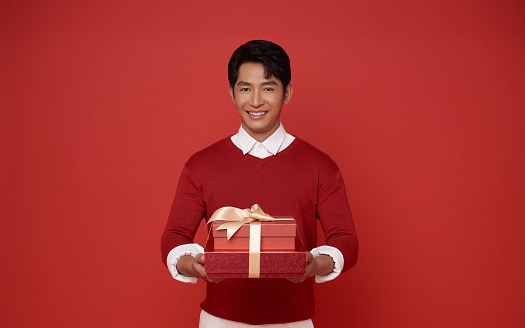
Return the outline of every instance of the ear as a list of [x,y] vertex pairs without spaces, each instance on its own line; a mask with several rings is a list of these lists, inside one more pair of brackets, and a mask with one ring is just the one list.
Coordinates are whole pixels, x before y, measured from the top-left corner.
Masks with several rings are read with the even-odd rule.
[[230,85],[229,89],[229,93],[232,100],[235,105],[235,98],[233,90],[233,89]]
[[288,104],[292,97],[293,93],[293,86],[292,84],[288,84],[285,90],[284,99],[283,103]]

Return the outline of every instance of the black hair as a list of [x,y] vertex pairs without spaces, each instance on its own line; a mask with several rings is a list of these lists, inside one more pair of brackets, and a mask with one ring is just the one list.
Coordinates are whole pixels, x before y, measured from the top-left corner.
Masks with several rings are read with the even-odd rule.
[[237,81],[239,69],[240,66],[245,63],[259,63],[263,64],[265,71],[265,78],[273,76],[281,81],[284,93],[291,80],[291,75],[290,60],[283,48],[273,42],[262,40],[252,40],[242,45],[234,51],[228,64],[228,78],[230,86],[233,88]]

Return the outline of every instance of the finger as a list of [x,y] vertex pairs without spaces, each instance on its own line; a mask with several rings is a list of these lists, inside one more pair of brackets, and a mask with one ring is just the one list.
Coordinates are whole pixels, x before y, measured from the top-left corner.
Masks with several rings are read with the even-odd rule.
[[289,280],[291,282],[296,283],[300,283],[304,281],[306,279],[304,278],[287,278],[287,280]]
[[307,264],[309,262],[314,258],[311,252],[306,252],[306,260]]
[[195,262],[196,262],[200,264],[204,264],[205,262],[205,258],[204,254],[200,253],[195,256]]
[[305,275],[305,277],[310,277],[315,266],[315,260],[314,262],[312,258],[312,261],[309,261],[306,266]]
[[207,277],[207,274],[205,270],[205,266],[202,264],[195,261],[193,264],[193,269],[195,272],[197,277],[201,278],[203,279]]
[[207,280],[205,281],[213,283],[218,283],[222,281],[223,280],[225,279],[223,278],[207,278],[203,280]]

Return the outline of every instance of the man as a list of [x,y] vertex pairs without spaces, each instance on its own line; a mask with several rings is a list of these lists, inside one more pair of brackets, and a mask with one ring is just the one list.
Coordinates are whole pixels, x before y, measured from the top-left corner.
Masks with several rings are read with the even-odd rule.
[[[228,65],[229,93],[242,122],[238,133],[222,140],[193,155],[184,166],[162,241],[162,257],[174,278],[184,282],[196,282],[198,278],[207,281],[206,299],[202,303],[200,327],[247,327],[251,324],[283,327],[313,327],[311,319],[314,313],[313,280],[320,282],[331,280],[355,265],[357,258],[357,239],[342,177],[338,167],[328,156],[302,140],[287,133],[280,121],[281,108],[291,100],[293,92],[289,57],[281,47],[269,41],[254,40],[240,46],[233,54]],[[208,219],[218,208],[225,206],[248,208],[257,203],[266,212],[273,215],[294,217],[303,240],[308,248],[305,279],[208,279],[204,270],[205,257],[203,248],[192,241],[202,218]],[[320,221],[328,245],[316,247],[317,235],[316,219]]]

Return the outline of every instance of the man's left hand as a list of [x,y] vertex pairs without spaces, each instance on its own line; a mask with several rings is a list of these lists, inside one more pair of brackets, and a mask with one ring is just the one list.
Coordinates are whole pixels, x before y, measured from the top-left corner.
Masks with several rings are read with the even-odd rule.
[[311,252],[306,252],[306,270],[304,278],[286,278],[290,281],[297,283],[303,282],[306,278],[317,275],[325,275],[330,273],[334,270],[335,264],[333,260],[330,256],[322,254],[314,258]]

